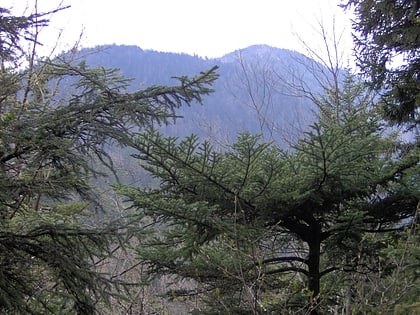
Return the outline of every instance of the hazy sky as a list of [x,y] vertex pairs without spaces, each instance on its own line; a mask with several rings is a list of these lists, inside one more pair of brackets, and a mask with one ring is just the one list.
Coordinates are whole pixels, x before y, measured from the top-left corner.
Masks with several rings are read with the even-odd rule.
[[[341,34],[344,30],[343,44],[346,48],[351,47],[349,15],[344,13],[342,9],[337,7],[340,0],[61,0],[38,0],[38,11],[46,11],[54,9],[60,5],[71,5],[71,7],[52,16],[50,26],[45,31],[41,40],[44,44],[46,52],[56,41],[57,36],[61,31],[60,50],[72,48],[82,32],[81,47],[89,47],[102,44],[133,44],[145,49],[193,54],[210,57],[219,57],[232,51],[256,44],[265,44],[276,47],[304,51],[298,37],[306,41],[314,49],[321,44],[321,37],[317,34],[321,20],[332,36],[332,27],[335,18],[336,33]],[[27,6],[27,13],[33,12],[35,0],[2,0],[2,6],[12,9],[13,13],[21,14]]]

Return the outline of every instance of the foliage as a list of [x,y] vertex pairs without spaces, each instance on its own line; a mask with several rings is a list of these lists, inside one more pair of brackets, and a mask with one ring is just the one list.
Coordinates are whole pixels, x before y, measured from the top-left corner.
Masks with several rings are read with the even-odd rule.
[[382,248],[361,243],[370,233],[383,234],[392,231],[396,234],[412,221],[419,198],[418,191],[418,170],[419,156],[416,148],[408,152],[396,145],[396,137],[384,129],[374,108],[373,98],[353,76],[349,75],[338,98],[328,93],[318,104],[324,104],[318,120],[293,149],[284,151],[273,143],[262,142],[259,137],[245,132],[239,136],[237,141],[224,150],[217,150],[208,142],[200,143],[197,137],[191,136],[183,140],[172,137],[165,137],[154,131],[139,134],[134,147],[138,150],[135,156],[161,184],[156,188],[119,187],[119,193],[125,195],[141,217],[152,221],[149,237],[142,239],[138,248],[138,257],[150,266],[150,277],[172,275],[193,281],[197,286],[171,291],[171,296],[202,296],[210,313],[251,314],[263,313],[274,314],[292,312],[315,314],[331,306],[331,300],[338,293],[326,286],[329,277],[360,272],[377,272],[376,258]]
[[356,17],[353,27],[355,32],[356,55],[361,69],[370,80],[374,87],[378,88],[384,93],[382,101],[386,116],[392,121],[400,123],[408,123],[414,128],[419,122],[420,84],[419,72],[420,68],[420,39],[420,3],[416,0],[405,1],[387,0],[351,0],[346,2],[345,7],[354,8]]
[[23,52],[21,45],[21,38],[23,37],[27,40],[34,42],[36,39],[30,31],[31,29],[48,25],[48,19],[45,17],[52,12],[44,13],[37,13],[26,16],[19,17],[15,16],[10,16],[10,11],[4,8],[0,8],[0,37],[1,41],[0,54],[0,59],[4,62],[12,62],[17,61]]
[[[48,25],[47,13],[19,17],[11,16],[7,10],[0,8],[0,63],[0,310],[4,314],[94,314],[98,301],[108,302],[111,296],[117,298],[115,288],[120,289],[120,283],[99,272],[96,267],[102,260],[112,255],[113,245],[123,242],[127,227],[120,222],[111,222],[89,227],[86,219],[99,205],[91,189],[91,178],[101,175],[97,167],[100,163],[113,171],[113,162],[107,150],[114,144],[126,146],[131,144],[131,132],[133,128],[140,129],[156,124],[167,123],[176,117],[175,110],[182,105],[202,101],[202,97],[212,91],[210,85],[217,77],[212,69],[192,78],[178,77],[179,84],[174,86],[154,86],[129,93],[126,89],[128,81],[112,69],[90,68],[84,63],[75,64],[68,55],[52,60],[36,58],[38,27]],[[24,54],[27,43],[34,45],[30,55]],[[22,69],[23,60],[29,60],[28,66]]]
[[371,235],[365,235],[361,243],[367,250],[374,248],[380,249],[378,255],[372,262],[372,257],[366,256],[361,258],[365,268],[371,268],[373,262],[377,272],[373,273],[365,272],[355,273],[345,279],[348,285],[353,288],[352,293],[351,308],[354,313],[398,314],[403,313],[411,314],[409,310],[418,311],[418,295],[420,287],[418,279],[418,269],[420,261],[419,250],[418,222],[415,219],[404,231],[382,235],[378,233]]

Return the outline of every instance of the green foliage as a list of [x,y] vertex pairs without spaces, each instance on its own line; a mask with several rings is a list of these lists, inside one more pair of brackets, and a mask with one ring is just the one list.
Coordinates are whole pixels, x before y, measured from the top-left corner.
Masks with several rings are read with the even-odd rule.
[[394,122],[407,123],[413,127],[417,126],[419,122],[420,84],[419,78],[420,60],[419,50],[420,22],[419,14],[420,6],[418,1],[414,0],[406,1],[384,0],[351,0],[346,2],[345,6],[354,8],[356,17],[353,27],[355,32],[356,46],[356,53],[360,67],[374,86],[384,93],[382,103],[386,117]]
[[149,237],[142,239],[138,247],[138,256],[150,266],[150,276],[156,277],[166,274],[192,280],[195,286],[182,289],[183,295],[194,295],[207,291],[203,299],[211,311],[234,314],[243,312],[275,314],[281,311],[316,313],[329,307],[328,301],[338,292],[323,285],[330,275],[338,276],[367,270],[361,256],[372,259],[371,272],[375,270],[374,260],[383,248],[370,246],[370,242],[364,241],[369,233],[384,233],[389,229],[402,228],[405,222],[411,222],[419,199],[418,191],[407,183],[417,180],[419,157],[415,150],[402,156],[395,144],[395,135],[384,133],[371,98],[350,75],[338,102],[327,96],[323,101],[325,105],[317,121],[300,141],[289,151],[282,150],[273,143],[261,142],[260,137],[245,133],[239,135],[237,141],[223,150],[217,150],[208,142],[199,143],[195,135],[182,140],[171,137],[165,137],[154,131],[139,134],[134,146],[137,151],[135,156],[161,184],[155,188],[118,187],[118,192],[126,197],[141,216],[152,219],[149,229]]
[[111,298],[121,298],[119,294],[123,284],[97,269],[98,264],[112,255],[115,244],[123,245],[128,227],[117,221],[93,225],[88,224],[87,218],[100,205],[91,187],[92,178],[102,175],[104,168],[115,171],[109,151],[110,145],[131,146],[131,130],[146,128],[154,124],[167,123],[176,116],[175,112],[181,105],[202,101],[202,97],[211,92],[210,84],[218,77],[212,69],[192,78],[180,77],[176,86],[155,86],[130,93],[126,90],[128,81],[115,70],[101,68],[91,69],[84,63],[74,64],[67,56],[53,60],[38,60],[35,55],[25,56],[30,63],[25,69],[19,66],[27,37],[35,49],[38,44],[34,39],[37,35],[37,26],[46,25],[49,21],[40,19],[43,15],[20,17],[10,16],[7,10],[0,9],[0,78],[1,82],[0,95],[0,313],[8,314],[95,314],[99,303],[110,303]]
[[[415,313],[418,302],[420,284],[418,278],[419,255],[418,236],[418,223],[414,221],[402,231],[385,233],[365,234],[359,244],[359,248],[364,248],[366,252],[361,252],[359,264],[359,273],[347,273],[342,280],[347,285],[338,289],[337,298],[347,302],[348,308],[355,314],[363,313],[376,314],[408,314]],[[336,286],[337,278],[331,278],[328,282]],[[368,255],[369,252],[375,252],[377,255]]]
[[23,39],[31,41],[36,41],[36,40],[30,30],[35,27],[40,27],[48,25],[48,19],[44,17],[50,13],[37,13],[26,16],[19,17],[10,15],[10,11],[4,8],[0,7],[0,36],[1,40],[0,55],[0,59],[3,62],[16,62],[23,52],[21,45],[21,40]]

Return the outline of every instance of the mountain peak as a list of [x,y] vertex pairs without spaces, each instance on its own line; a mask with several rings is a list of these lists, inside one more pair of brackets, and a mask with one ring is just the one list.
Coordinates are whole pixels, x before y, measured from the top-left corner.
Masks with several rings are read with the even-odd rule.
[[238,58],[267,58],[282,59],[287,57],[293,54],[298,54],[297,52],[286,49],[279,48],[263,44],[258,45],[252,45],[243,49],[239,49],[233,52],[227,54],[218,59],[225,63],[229,63],[238,60]]

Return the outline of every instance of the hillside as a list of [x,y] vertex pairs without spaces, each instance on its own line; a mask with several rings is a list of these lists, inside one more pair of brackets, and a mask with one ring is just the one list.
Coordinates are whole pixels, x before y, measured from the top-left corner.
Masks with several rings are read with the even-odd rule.
[[309,60],[299,53],[263,45],[253,46],[230,53],[220,58],[210,59],[190,55],[143,50],[135,46],[125,46],[109,45],[81,50],[78,56],[92,66],[100,66],[120,69],[125,76],[134,80],[130,83],[133,88],[146,87],[152,85],[168,85],[175,82],[173,77],[185,75],[193,75],[217,65],[220,77],[214,86],[215,92],[204,100],[203,106],[199,105],[182,108],[179,113],[185,118],[177,120],[175,125],[163,126],[162,130],[166,133],[183,137],[191,133],[220,141],[230,141],[235,138],[238,132],[245,130],[255,133],[263,132],[267,139],[283,143],[295,138],[296,133],[300,132],[311,119],[313,104],[301,95],[296,96],[296,91],[290,89],[289,85],[300,79],[315,92],[319,89],[312,75],[307,72],[303,64]]

